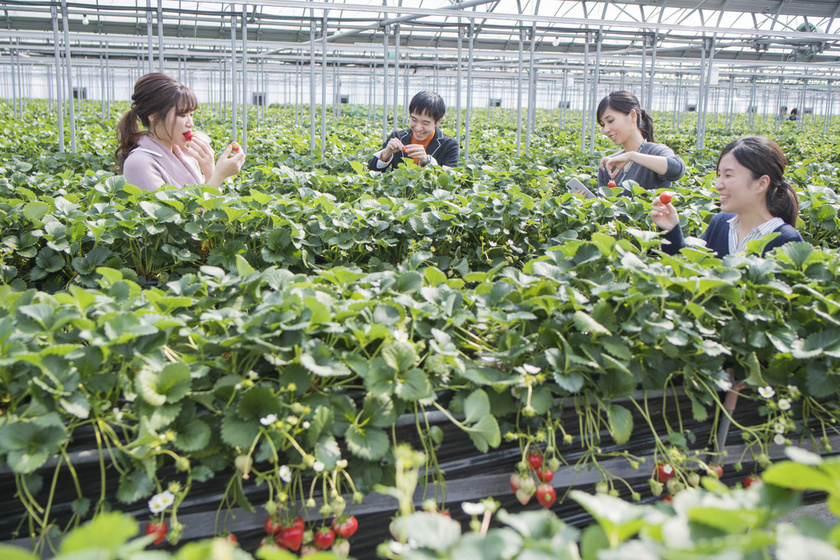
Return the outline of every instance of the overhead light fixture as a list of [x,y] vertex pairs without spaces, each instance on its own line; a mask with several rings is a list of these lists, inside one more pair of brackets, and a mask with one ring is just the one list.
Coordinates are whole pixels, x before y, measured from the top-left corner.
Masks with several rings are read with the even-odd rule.
[[559,46],[560,42],[560,37],[558,36],[554,38],[552,42],[552,46],[556,47]]
[[89,25],[89,20],[86,14],[82,16],[82,24],[85,25]]

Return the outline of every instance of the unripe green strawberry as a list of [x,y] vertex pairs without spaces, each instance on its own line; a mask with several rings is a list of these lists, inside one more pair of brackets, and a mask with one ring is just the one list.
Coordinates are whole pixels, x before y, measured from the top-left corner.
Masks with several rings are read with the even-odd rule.
[[662,494],[663,490],[663,484],[656,480],[652,477],[649,481],[651,492],[654,497],[658,497]]

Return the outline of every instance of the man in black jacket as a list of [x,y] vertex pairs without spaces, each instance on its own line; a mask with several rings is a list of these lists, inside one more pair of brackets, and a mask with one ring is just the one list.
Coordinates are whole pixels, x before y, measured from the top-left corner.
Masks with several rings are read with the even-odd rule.
[[401,163],[413,160],[419,166],[434,165],[454,167],[458,165],[459,147],[456,140],[443,134],[439,128],[445,113],[445,105],[441,97],[436,92],[422,91],[414,96],[409,104],[410,128],[392,132],[379,152],[375,153],[369,162],[369,170],[382,171],[388,168],[395,168]]

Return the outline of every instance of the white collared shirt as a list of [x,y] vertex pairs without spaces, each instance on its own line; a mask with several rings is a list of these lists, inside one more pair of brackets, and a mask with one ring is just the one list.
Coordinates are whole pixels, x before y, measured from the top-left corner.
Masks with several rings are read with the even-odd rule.
[[728,221],[729,225],[729,234],[728,238],[729,246],[729,254],[736,254],[744,251],[748,242],[759,239],[772,232],[785,223],[783,219],[779,217],[775,217],[763,223],[751,230],[747,236],[739,242],[738,236],[739,218],[737,215]]

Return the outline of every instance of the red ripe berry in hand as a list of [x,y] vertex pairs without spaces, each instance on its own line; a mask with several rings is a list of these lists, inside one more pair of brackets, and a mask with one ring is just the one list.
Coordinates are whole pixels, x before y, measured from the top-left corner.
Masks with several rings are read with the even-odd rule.
[[240,149],[240,144],[239,146],[238,142],[232,142],[231,145],[231,153],[236,154],[238,153]]
[[617,186],[616,182],[611,180],[610,182],[609,180],[607,187],[613,189],[611,188],[616,188]]
[[748,475],[744,480],[743,487],[748,488],[755,484],[759,484],[763,481],[759,476],[755,475]]
[[673,477],[674,473],[674,469],[670,464],[662,463],[657,463],[656,468],[656,474],[660,482],[664,483]]
[[333,519],[332,526],[338,536],[344,538],[349,538],[355,533],[358,528],[358,522],[355,516],[343,516],[338,519]]
[[284,527],[279,534],[279,538],[287,548],[295,551],[299,550],[303,539],[304,529],[297,525],[294,524],[289,526]]
[[314,537],[314,541],[316,545],[319,549],[324,550],[330,547],[333,543],[335,539],[335,532],[331,529],[327,527],[322,527],[315,533]]
[[544,483],[548,483],[553,480],[554,472],[550,468],[546,467],[542,467],[536,470],[536,475],[537,479]]
[[528,462],[532,470],[537,470],[542,466],[543,462],[543,458],[541,454],[533,452],[528,454]]
[[168,527],[166,523],[162,522],[149,522],[146,526],[145,531],[146,535],[154,535],[153,544],[157,545],[162,543],[168,531]]
[[661,204],[665,205],[669,204],[672,200],[672,196],[668,191],[661,193],[659,197]]
[[268,535],[276,535],[281,531],[283,527],[281,523],[277,522],[270,516],[266,518],[264,525],[265,530]]
[[536,494],[537,499],[542,506],[546,508],[550,508],[556,500],[556,492],[554,488],[548,484],[541,484],[537,487]]
[[188,141],[192,140],[193,136],[193,135],[192,131],[188,131],[184,133],[185,139]]

